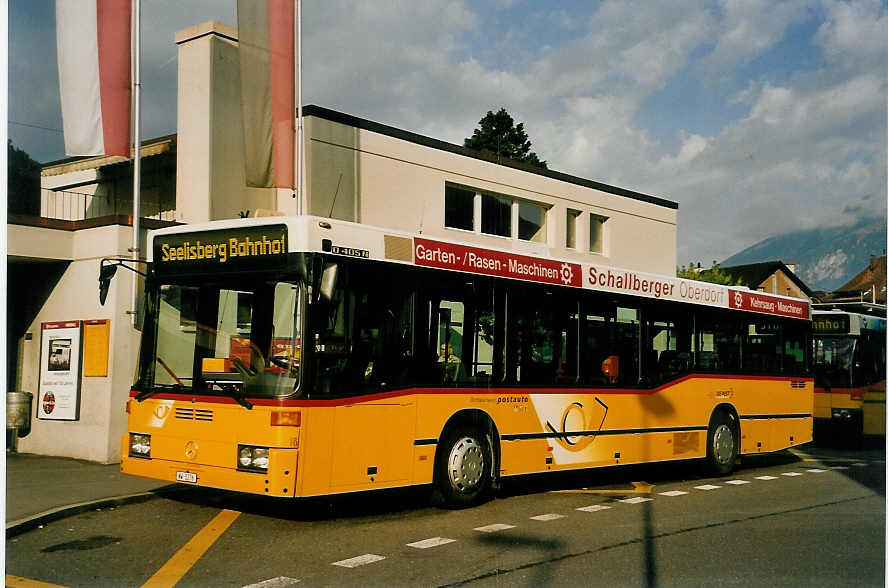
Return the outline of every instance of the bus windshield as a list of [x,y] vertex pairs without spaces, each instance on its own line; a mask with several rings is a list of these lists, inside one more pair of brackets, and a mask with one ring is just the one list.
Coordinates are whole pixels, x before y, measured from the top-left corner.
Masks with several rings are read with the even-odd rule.
[[851,386],[851,378],[855,347],[855,339],[850,337],[824,337],[822,338],[815,338],[814,351],[815,386],[823,388],[846,388]]
[[271,397],[292,395],[299,387],[300,373],[303,288],[299,283],[268,281],[217,283],[208,280],[192,284],[159,284],[149,305],[149,323],[155,326],[153,340],[146,341],[142,354],[142,391],[145,395],[159,391],[231,396],[246,406],[245,397]]

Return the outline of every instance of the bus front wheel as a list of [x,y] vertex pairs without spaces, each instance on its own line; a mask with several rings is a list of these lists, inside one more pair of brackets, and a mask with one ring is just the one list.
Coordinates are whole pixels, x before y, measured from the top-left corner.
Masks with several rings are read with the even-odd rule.
[[712,418],[708,429],[707,440],[707,464],[711,472],[720,476],[727,475],[733,471],[739,452],[739,433],[736,418],[731,414],[724,412],[717,412]]
[[436,489],[445,505],[456,508],[460,508],[475,504],[490,488],[492,460],[490,444],[486,435],[477,429],[462,427],[456,427],[446,434],[438,448],[435,481]]

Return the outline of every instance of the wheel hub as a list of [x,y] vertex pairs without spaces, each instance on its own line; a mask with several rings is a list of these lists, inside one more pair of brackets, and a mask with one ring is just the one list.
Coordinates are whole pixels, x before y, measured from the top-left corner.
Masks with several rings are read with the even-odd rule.
[[448,470],[450,482],[453,488],[458,491],[464,493],[473,491],[481,482],[484,470],[484,457],[481,447],[476,440],[470,437],[463,437],[455,443],[449,455],[448,462],[449,466]]
[[733,433],[729,426],[725,424],[721,424],[716,429],[713,436],[713,449],[716,460],[721,464],[726,464],[733,458],[734,452],[734,438]]

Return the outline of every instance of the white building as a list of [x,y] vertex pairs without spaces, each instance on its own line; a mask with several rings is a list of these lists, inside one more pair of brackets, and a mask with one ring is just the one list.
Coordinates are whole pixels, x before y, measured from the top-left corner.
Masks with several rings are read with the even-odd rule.
[[[614,266],[672,276],[676,266],[677,203],[569,175],[492,158],[459,146],[319,107],[304,108],[306,212],[481,246]],[[19,441],[19,451],[73,457],[108,463],[119,461],[119,439],[125,430],[125,406],[136,365],[139,332],[129,315],[132,279],[119,271],[104,306],[99,305],[97,279],[101,257],[128,257],[132,241],[131,162],[117,156],[65,160],[43,167],[41,217],[10,216],[8,231],[10,327],[7,336],[10,390],[29,391],[38,398],[43,324],[65,321],[110,320],[107,339],[90,335],[83,353],[92,368],[81,376],[77,420],[37,419],[38,407],[32,407],[32,431]],[[178,134],[143,144],[143,228],[230,218],[263,209],[294,215],[298,209],[291,191],[244,187],[242,125],[240,108],[237,30],[219,23],[206,23],[178,32]],[[103,348],[107,350],[107,376],[94,368]]]

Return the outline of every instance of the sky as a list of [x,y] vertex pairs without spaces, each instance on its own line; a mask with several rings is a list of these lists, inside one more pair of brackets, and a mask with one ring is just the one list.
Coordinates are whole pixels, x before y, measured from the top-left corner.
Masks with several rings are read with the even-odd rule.
[[[888,7],[881,0],[672,0],[558,1],[508,0],[468,1],[454,0],[304,0],[303,5],[303,101],[461,145],[487,111],[504,107],[526,128],[535,152],[553,169],[678,202],[678,262],[722,260],[767,237],[795,230],[849,225],[886,213],[886,144],[888,109]],[[9,139],[41,163],[63,158],[53,0],[9,0]],[[176,31],[212,19],[236,26],[236,0],[142,0],[142,137],[151,138],[176,132]]]

